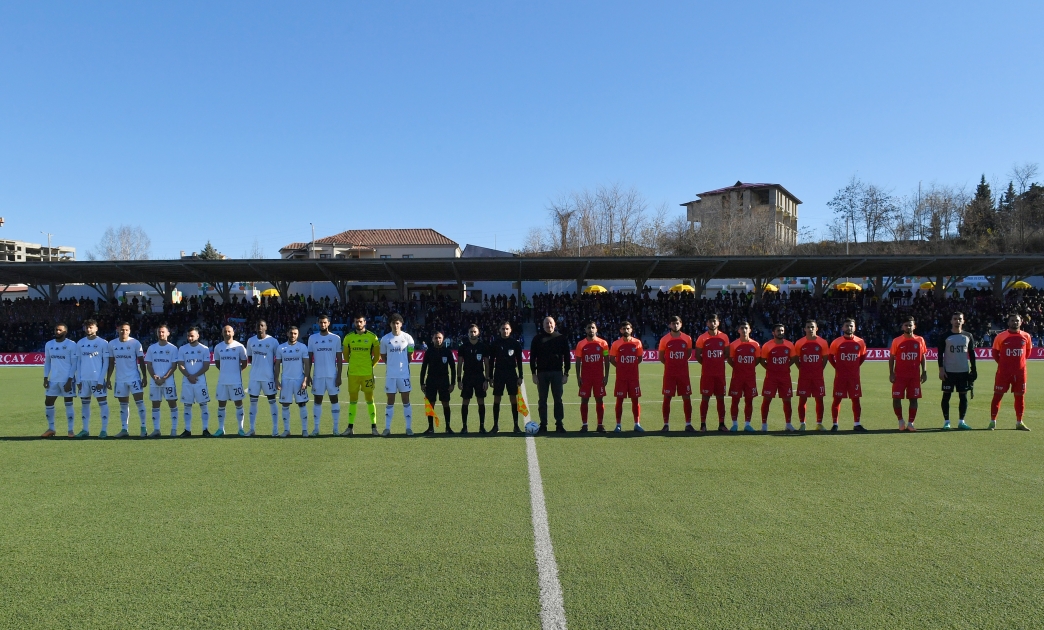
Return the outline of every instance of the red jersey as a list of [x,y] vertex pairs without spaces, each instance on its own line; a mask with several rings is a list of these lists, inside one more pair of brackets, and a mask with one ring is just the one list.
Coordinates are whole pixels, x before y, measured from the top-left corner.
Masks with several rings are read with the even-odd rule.
[[908,338],[904,334],[893,340],[890,349],[891,356],[894,360],[896,378],[919,378],[921,371],[921,363],[926,354],[927,350],[924,339],[916,334]]
[[724,376],[726,362],[725,349],[731,346],[728,336],[719,330],[714,336],[707,332],[700,335],[695,343],[695,347],[701,349],[701,375]]
[[1029,334],[1021,330],[1015,334],[1005,330],[997,335],[993,344],[994,357],[998,364],[998,373],[1012,374],[1026,371],[1026,361],[1032,347],[1032,340]]
[[806,378],[822,379],[829,347],[826,341],[822,338],[817,336],[813,341],[803,337],[796,342],[794,346],[798,361],[799,375]]
[[616,375],[618,379],[638,381],[638,364],[644,350],[642,346],[641,341],[636,338],[632,337],[630,341],[626,342],[622,339],[615,340],[609,350],[609,357],[616,357]]
[[691,337],[682,332],[676,337],[669,333],[660,339],[658,350],[661,357],[666,357],[664,375],[688,374],[688,360],[692,353],[693,346]]
[[837,374],[851,374],[858,375],[859,369],[867,354],[865,342],[857,336],[853,335],[850,339],[843,336],[837,338],[830,344],[828,357]]
[[738,339],[731,343],[729,347],[730,361],[733,367],[733,378],[741,377],[755,379],[755,369],[760,351],[760,344],[752,339],[745,342]]
[[591,342],[586,337],[580,340],[574,351],[574,356],[580,360],[578,379],[582,381],[595,381],[602,382],[604,378],[604,367],[609,351],[609,343],[597,336]]
[[790,358],[796,355],[795,348],[793,344],[789,341],[785,340],[778,342],[773,338],[765,343],[761,348],[760,357],[765,360],[766,374],[767,377],[790,377]]

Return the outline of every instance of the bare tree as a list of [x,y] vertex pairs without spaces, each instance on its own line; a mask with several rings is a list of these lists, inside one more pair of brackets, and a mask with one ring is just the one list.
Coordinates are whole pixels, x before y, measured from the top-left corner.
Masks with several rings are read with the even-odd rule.
[[111,226],[107,228],[94,250],[88,252],[87,256],[88,260],[148,260],[150,256],[151,240],[141,226],[132,226],[122,225],[116,228]]
[[242,258],[247,259],[264,259],[265,255],[264,250],[257,238],[255,238],[250,249],[243,254]]
[[1038,173],[1038,164],[1034,163],[1024,163],[1020,165],[1016,163],[1012,167],[1010,174],[1010,178],[1016,185],[1018,194],[1024,194],[1034,180]]

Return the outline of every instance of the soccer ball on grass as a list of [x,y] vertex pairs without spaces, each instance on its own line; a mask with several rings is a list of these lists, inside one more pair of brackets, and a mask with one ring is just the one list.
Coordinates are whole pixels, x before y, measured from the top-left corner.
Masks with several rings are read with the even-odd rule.
[[539,431],[540,427],[538,423],[534,421],[530,421],[525,424],[525,433],[531,436],[536,435]]

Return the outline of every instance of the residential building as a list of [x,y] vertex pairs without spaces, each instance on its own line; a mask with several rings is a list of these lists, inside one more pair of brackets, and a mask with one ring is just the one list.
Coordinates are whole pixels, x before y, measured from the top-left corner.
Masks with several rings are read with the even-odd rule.
[[798,232],[798,207],[802,202],[779,184],[763,183],[745,183],[737,181],[735,185],[697,194],[698,199],[680,204],[687,208],[687,220],[693,224],[703,224],[724,212],[743,213],[773,223],[776,241],[788,245],[796,245]]
[[76,251],[75,247],[57,246],[50,247],[41,244],[14,240],[0,240],[0,261],[13,262],[21,262],[74,261],[76,257]]
[[379,229],[349,230],[309,242],[297,242],[288,244],[279,250],[282,259],[354,259],[367,258],[374,259],[429,258],[459,258],[462,252],[459,244],[431,228],[416,229]]

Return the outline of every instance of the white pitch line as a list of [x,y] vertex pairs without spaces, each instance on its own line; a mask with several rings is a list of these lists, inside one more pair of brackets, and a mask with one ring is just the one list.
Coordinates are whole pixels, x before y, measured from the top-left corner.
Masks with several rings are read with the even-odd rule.
[[558,571],[552,545],[539,465],[534,437],[528,435],[526,443],[531,500],[532,519],[534,534],[535,555],[538,572],[541,608],[540,616],[543,630],[563,630],[567,628],[561,585],[558,576]]

